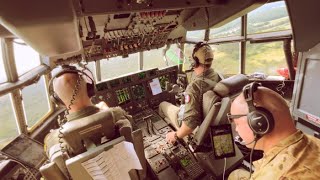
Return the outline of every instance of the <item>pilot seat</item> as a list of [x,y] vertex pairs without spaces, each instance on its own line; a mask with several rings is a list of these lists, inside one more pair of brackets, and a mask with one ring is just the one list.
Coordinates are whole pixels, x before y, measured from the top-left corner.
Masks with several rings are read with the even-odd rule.
[[[132,169],[129,173],[131,179],[143,179],[146,175],[146,161],[144,153],[142,134],[141,130],[132,131],[131,124],[129,123],[132,119],[126,112],[119,107],[111,108],[105,110],[101,110],[98,112],[85,117],[67,122],[59,129],[53,131],[46,138],[48,148],[46,152],[50,160],[50,163],[43,165],[40,169],[41,174],[47,179],[63,180],[68,178],[69,174],[66,164],[66,160],[77,155],[87,152],[94,151],[101,145],[112,140],[123,136],[125,141],[132,142],[143,169],[138,171]],[[50,143],[50,137],[59,137],[57,136],[62,135],[63,146],[67,153],[67,158],[62,152],[60,143]]]
[[[188,143],[190,148],[194,153],[199,162],[204,169],[212,174],[216,177],[222,177],[223,173],[224,163],[224,159],[217,159],[213,156],[213,152],[211,148],[211,141],[209,136],[210,126],[214,126],[229,123],[227,119],[227,114],[230,110],[232,100],[241,93],[244,86],[249,83],[249,79],[243,74],[238,74],[222,80],[211,90],[207,91],[203,96],[203,114],[204,120],[198,128],[194,133],[192,137],[189,138]],[[236,145],[234,145],[235,149],[236,156],[227,158],[226,169],[226,174],[230,173],[234,168],[242,163],[243,157],[242,153]]]

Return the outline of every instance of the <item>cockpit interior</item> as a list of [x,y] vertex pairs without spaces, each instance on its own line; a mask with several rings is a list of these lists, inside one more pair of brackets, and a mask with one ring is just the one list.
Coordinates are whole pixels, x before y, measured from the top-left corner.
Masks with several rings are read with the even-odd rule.
[[[100,179],[85,167],[85,163],[116,147],[125,146],[125,141],[133,144],[137,159],[127,157],[128,162],[133,159],[140,162],[141,169],[128,172],[130,176],[110,175],[110,179],[126,178],[137,179],[191,179],[225,179],[235,168],[251,169],[250,150],[237,141],[237,133],[234,126],[227,126],[231,103],[247,84],[254,81],[274,90],[284,97],[289,105],[296,122],[296,127],[307,133],[319,138],[320,126],[319,97],[318,92],[320,86],[315,82],[319,74],[320,26],[314,19],[320,15],[318,9],[320,3],[315,0],[306,2],[290,0],[281,1],[273,0],[97,0],[63,0],[47,1],[35,0],[31,1],[3,0],[0,4],[0,70],[4,80],[0,79],[0,94],[1,114],[12,113],[12,117],[1,115],[0,144],[0,179],[17,179],[21,180],[38,179]],[[204,93],[202,103],[203,121],[192,134],[173,144],[166,142],[166,133],[176,130],[173,124],[167,119],[160,116],[158,112],[159,104],[165,101],[177,105],[182,104],[183,92],[194,75],[189,69],[189,61],[193,47],[200,40],[215,48],[216,67],[221,79],[214,88]],[[92,71],[89,76],[95,81],[94,85],[95,93],[91,100],[93,104],[104,102],[110,107],[123,109],[131,124],[131,128],[122,128],[119,134],[110,133],[109,129],[114,129],[112,122],[116,116],[110,112],[100,112],[67,124],[60,124],[60,119],[66,110],[50,101],[50,80],[58,69],[66,65],[73,65],[80,69]],[[58,129],[63,139],[71,148],[68,159],[64,159],[61,144],[53,147],[47,155],[43,144],[46,136],[53,129]],[[271,22],[260,22],[253,18],[255,10],[278,2],[278,7],[272,6],[264,9],[283,7],[286,11],[273,15],[278,19]],[[20,69],[24,66],[28,69],[29,58],[24,59],[24,50],[17,55],[15,46],[30,46],[36,54],[32,55],[40,60],[38,64],[21,73]],[[28,119],[29,109],[34,103],[49,107],[47,112]],[[284,64],[286,68],[284,76],[280,78],[272,74],[268,77],[259,71],[279,72]],[[34,85],[40,82],[45,95],[40,95]],[[254,160],[262,157],[262,151],[253,151]],[[13,135],[4,130],[11,131],[12,127],[5,125],[8,119],[12,119]],[[112,172],[121,172],[120,168],[110,167]],[[229,30],[226,26],[231,24],[238,24]],[[281,58],[274,56],[274,52],[281,53]],[[214,29],[223,28],[216,35]],[[268,48],[279,48],[270,53]],[[264,13],[256,19],[264,19]],[[94,141],[88,141],[88,137],[94,137]],[[272,29],[265,33],[264,28]],[[25,101],[33,102],[26,106]],[[260,55],[247,57],[255,53]],[[254,29],[259,33],[251,33]],[[256,59],[262,60],[255,64]]]

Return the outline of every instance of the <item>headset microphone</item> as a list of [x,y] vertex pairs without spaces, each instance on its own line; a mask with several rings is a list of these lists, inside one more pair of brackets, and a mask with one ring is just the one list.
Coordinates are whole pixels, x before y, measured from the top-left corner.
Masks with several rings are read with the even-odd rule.
[[254,140],[250,141],[252,142],[247,143],[239,136],[238,136],[235,138],[237,142],[244,146],[250,145],[251,144],[259,140],[261,137],[257,136],[255,136]]

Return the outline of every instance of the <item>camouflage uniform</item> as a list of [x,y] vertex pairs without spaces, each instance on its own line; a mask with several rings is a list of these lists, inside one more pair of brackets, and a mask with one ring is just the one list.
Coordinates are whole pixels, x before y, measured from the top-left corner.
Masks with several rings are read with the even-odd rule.
[[[303,134],[300,130],[283,140],[277,145],[272,148],[269,152],[265,154],[263,158],[253,163],[255,167],[255,171],[250,179],[264,179],[268,180],[275,179],[320,179],[320,160],[319,156],[320,152],[320,140],[308,135]],[[249,179],[243,176],[239,175],[239,171],[237,172],[232,172],[228,179]]]
[[[201,107],[202,102],[200,101],[201,97],[200,90],[201,92],[201,83],[202,81],[202,94],[209,90],[213,88],[211,84],[207,83],[208,79],[215,82],[219,82],[219,77],[217,73],[211,68],[204,73],[204,77],[205,81],[203,81],[203,74],[194,77],[191,82],[187,87],[184,93],[186,101],[184,107],[179,108],[167,102],[162,102],[159,106],[159,112],[160,116],[168,118],[176,127],[176,128],[180,127],[181,123],[180,124],[179,120],[185,121],[184,122],[189,128],[194,129],[201,124],[202,120],[201,121],[202,116]],[[178,117],[178,114],[182,115]]]

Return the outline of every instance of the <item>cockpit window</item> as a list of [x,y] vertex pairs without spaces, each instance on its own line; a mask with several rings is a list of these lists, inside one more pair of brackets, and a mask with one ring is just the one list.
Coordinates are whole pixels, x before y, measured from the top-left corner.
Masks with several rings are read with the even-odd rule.
[[45,77],[41,77],[39,81],[35,84],[33,84],[22,89],[22,94],[24,107],[26,118],[27,124],[29,128],[31,127],[43,117],[50,111],[49,104],[48,96],[47,96],[44,78]]
[[225,75],[227,75],[238,74],[239,72],[240,59],[239,58],[239,42],[235,42],[237,43],[230,43],[214,45],[211,45],[211,47],[214,51],[214,59],[212,65],[212,66],[216,71]]
[[19,40],[14,40],[14,54],[17,71],[19,76],[24,74],[34,68],[40,65],[40,57],[38,53],[33,49],[29,46],[24,43],[23,41]]
[[0,99],[0,124],[1,122],[0,131],[0,149],[1,149],[18,135],[18,131],[11,102],[9,93],[8,95],[1,96]]
[[246,74],[261,73],[265,74],[266,75],[280,75],[277,71],[281,68],[286,68],[287,66],[283,49],[283,42],[279,41],[281,42],[261,43],[257,44],[253,44],[247,43],[246,60]]
[[146,69],[157,68],[155,67],[161,68],[166,67],[166,63],[164,57],[164,51],[165,47],[162,48],[156,49],[155,49],[148,51],[144,51],[143,54],[143,67],[144,71]]
[[233,36],[240,36],[241,30],[241,18],[238,18],[220,27],[216,28],[211,28],[210,30],[210,34],[209,39],[219,38]]
[[149,51],[144,51],[143,54],[143,70],[145,70],[153,68],[158,68],[160,69],[169,66],[175,65],[182,64],[183,60],[183,59],[181,56],[181,51],[176,44],[172,44],[168,50],[166,50],[166,46],[163,47],[158,49],[154,49]]
[[268,3],[253,11],[248,14],[248,34],[253,34],[257,33],[270,32],[276,31],[287,30],[291,29],[291,27],[285,3],[284,1],[279,1],[281,2]]
[[3,58],[2,59],[1,42],[0,44],[0,84],[7,81],[7,77],[5,72]]
[[136,54],[130,54],[129,57],[125,58],[121,57],[116,57],[108,59],[104,59],[100,61],[101,65],[101,76],[102,80],[112,78],[117,76],[121,76],[128,73],[135,72],[139,70],[139,53],[134,53]]

